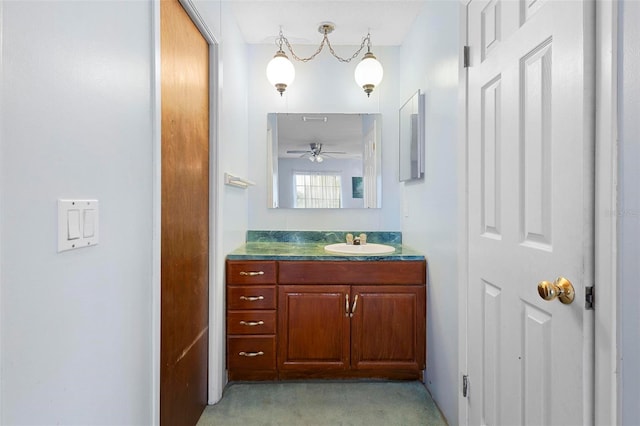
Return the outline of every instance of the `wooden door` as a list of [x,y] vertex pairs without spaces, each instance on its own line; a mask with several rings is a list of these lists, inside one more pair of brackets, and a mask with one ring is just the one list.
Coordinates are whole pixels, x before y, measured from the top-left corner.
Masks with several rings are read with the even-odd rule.
[[421,370],[425,368],[426,310],[425,286],[381,286],[352,286],[353,300],[352,304],[351,365],[352,369],[368,369]]
[[162,425],[185,425],[196,424],[207,402],[208,313],[209,211],[209,73],[208,45],[177,0],[161,0],[161,60],[162,136],[161,291],[161,356],[160,421]]
[[[523,1],[472,0],[468,6],[468,34],[472,63],[468,71],[468,202],[469,210],[468,333],[469,417],[468,424],[505,425],[559,425],[588,424],[592,423],[593,335],[592,311],[585,310],[585,287],[593,285],[593,65],[594,1]],[[566,277],[575,287],[575,301],[570,304],[543,300],[536,291],[540,281],[554,281],[559,277]]]
[[278,314],[279,318],[278,331],[278,365],[280,370],[314,370],[320,372],[324,370],[345,370],[349,368],[350,350],[350,320],[348,312],[349,306],[349,286],[343,285],[280,285],[278,292]]

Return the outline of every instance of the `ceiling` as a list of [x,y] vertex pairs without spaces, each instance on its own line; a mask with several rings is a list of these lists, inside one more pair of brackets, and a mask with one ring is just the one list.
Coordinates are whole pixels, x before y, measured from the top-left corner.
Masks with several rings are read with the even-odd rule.
[[327,21],[334,23],[337,28],[328,38],[333,45],[359,45],[370,30],[372,46],[396,46],[402,44],[407,32],[424,5],[425,0],[403,0],[337,1],[297,0],[280,1],[266,0],[230,0],[232,10],[246,42],[250,44],[271,44],[275,42],[281,26],[285,36],[293,46],[306,44],[319,45],[323,36],[317,31],[320,24]]
[[338,113],[318,114],[301,114],[291,113],[289,114],[278,114],[278,158],[299,158],[304,156],[299,153],[287,153],[288,150],[310,150],[310,143],[321,143],[323,153],[339,152],[332,157],[343,159],[362,158],[363,147],[362,136],[363,123],[361,114],[342,114]]

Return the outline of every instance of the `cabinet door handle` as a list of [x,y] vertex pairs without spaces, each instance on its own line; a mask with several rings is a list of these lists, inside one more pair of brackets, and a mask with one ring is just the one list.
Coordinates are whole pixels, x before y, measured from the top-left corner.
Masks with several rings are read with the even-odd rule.
[[260,320],[261,321],[251,321],[247,322],[242,320],[238,323],[241,325],[250,326],[255,326],[264,325],[264,321]]
[[354,301],[353,306],[351,310],[350,317],[354,317],[353,316],[356,310],[358,298],[358,294],[356,294],[354,298]]
[[241,301],[242,300],[249,301],[257,301],[264,300],[264,296],[260,295],[261,296],[240,296]]
[[258,352],[245,352],[243,351],[238,353],[239,356],[249,357],[253,357],[260,356],[264,355],[264,352],[260,351]]
[[251,271],[245,272],[247,271],[241,271],[239,274],[242,276],[255,276],[264,275],[264,271]]
[[349,296],[348,292],[345,296],[345,316],[348,317],[349,317]]

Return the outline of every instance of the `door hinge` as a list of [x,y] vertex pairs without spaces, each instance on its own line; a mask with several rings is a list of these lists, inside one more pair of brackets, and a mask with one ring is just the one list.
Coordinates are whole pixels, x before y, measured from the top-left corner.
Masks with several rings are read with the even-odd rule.
[[468,390],[469,392],[468,385],[468,375],[463,375],[462,378],[462,393],[464,398],[468,397]]
[[586,287],[585,288],[585,309],[589,310],[593,310],[594,308],[594,286],[588,286]]
[[470,46],[464,46],[463,49],[463,67],[466,68],[470,67]]

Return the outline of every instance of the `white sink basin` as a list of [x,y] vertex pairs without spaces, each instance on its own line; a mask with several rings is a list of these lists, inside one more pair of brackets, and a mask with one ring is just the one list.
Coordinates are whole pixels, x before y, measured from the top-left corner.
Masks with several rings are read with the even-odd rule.
[[369,255],[386,254],[394,252],[395,248],[391,246],[382,244],[370,243],[363,245],[348,245],[345,243],[338,243],[325,246],[324,248],[326,252],[333,253],[359,255]]

